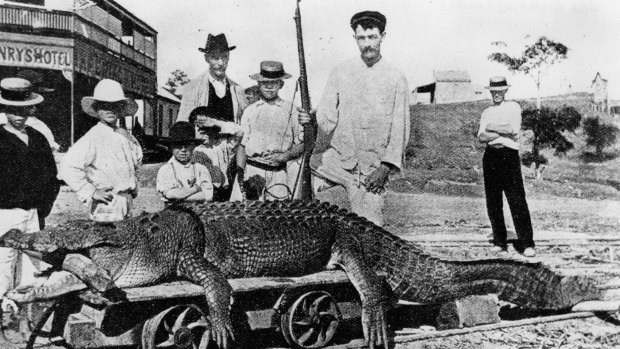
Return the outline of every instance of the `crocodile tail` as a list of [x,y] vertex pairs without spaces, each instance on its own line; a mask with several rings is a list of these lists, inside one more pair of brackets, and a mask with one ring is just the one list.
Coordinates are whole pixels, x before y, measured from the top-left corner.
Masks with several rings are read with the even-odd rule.
[[593,281],[584,277],[566,276],[558,275],[543,264],[515,260],[493,259],[470,261],[457,261],[443,260],[426,253],[416,244],[403,240],[376,226],[366,223],[364,233],[364,248],[367,254],[367,259],[378,271],[386,273],[389,284],[399,299],[423,303],[441,303],[470,295],[494,293],[501,299],[529,309],[560,309],[569,307],[585,300],[600,298],[600,293]]

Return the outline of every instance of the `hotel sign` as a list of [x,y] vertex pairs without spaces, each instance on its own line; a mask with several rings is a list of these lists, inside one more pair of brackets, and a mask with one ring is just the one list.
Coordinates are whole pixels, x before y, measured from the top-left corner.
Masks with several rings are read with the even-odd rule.
[[0,41],[0,65],[50,69],[59,70],[68,70],[73,69],[73,49],[68,47],[44,45],[31,43],[9,42],[4,42]]

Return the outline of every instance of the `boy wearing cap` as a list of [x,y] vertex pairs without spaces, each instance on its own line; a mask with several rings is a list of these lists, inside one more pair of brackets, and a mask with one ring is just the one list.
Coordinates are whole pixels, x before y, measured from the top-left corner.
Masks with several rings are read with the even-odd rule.
[[526,199],[521,171],[521,165],[519,155],[519,144],[517,139],[521,126],[521,108],[515,101],[505,101],[505,95],[509,87],[505,77],[491,77],[490,84],[486,88],[490,90],[493,101],[493,105],[487,108],[482,112],[478,134],[478,139],[487,146],[483,158],[483,171],[487,209],[493,232],[493,246],[492,251],[497,252],[507,251],[507,233],[503,213],[503,198],[501,194],[505,193],[510,209],[518,239],[514,244],[515,249],[527,257],[535,257],[532,225],[529,210]]
[[[237,154],[237,164],[239,169],[244,172],[242,181],[254,185],[254,193],[246,192],[246,199],[275,200],[287,199],[292,192],[295,178],[294,164],[287,170],[287,163],[291,160],[298,159],[303,151],[302,137],[297,117],[292,115],[292,104],[281,99],[278,95],[279,90],[284,86],[284,80],[292,76],[284,71],[282,63],[275,61],[263,61],[260,65],[260,72],[249,76],[258,82],[261,99],[251,105],[244,111],[241,121],[241,128],[243,135]],[[239,191],[233,190],[233,196],[230,200],[240,200]],[[246,186],[238,182],[234,184],[241,190],[245,190]]]
[[229,200],[231,195],[236,171],[236,163],[235,158],[237,150],[242,134],[240,126],[234,123],[226,122],[209,107],[205,106],[194,108],[190,115],[190,122],[195,121],[201,139],[204,141],[194,149],[194,160],[208,168],[213,182],[214,190],[213,201],[223,202]]
[[161,193],[163,200],[169,203],[183,201],[211,201],[213,198],[213,186],[209,170],[204,165],[192,161],[194,148],[204,140],[195,138],[194,126],[188,122],[177,122],[171,127],[168,142],[173,155],[171,159],[158,170],[156,185],[157,190]]
[[[336,66],[331,72],[321,100],[317,107],[316,118],[318,125],[317,144],[328,144],[327,149],[321,154],[317,154],[310,160],[313,169],[315,188],[323,186],[318,179],[326,180],[328,184],[337,184],[343,186],[347,192],[352,211],[380,226],[384,226],[383,209],[385,202],[385,190],[390,173],[397,173],[403,168],[405,147],[409,139],[410,123],[408,95],[409,91],[405,76],[381,56],[381,45],[385,35],[386,17],[377,11],[363,11],[352,16],[350,24],[361,55]],[[300,112],[299,120],[302,124],[314,122],[311,112]]]
[[209,34],[204,48],[197,49],[204,53],[204,57],[209,66],[209,70],[201,75],[191,80],[183,89],[183,96],[177,118],[177,121],[188,121],[191,111],[197,107],[202,106],[208,106],[218,114],[221,115],[223,120],[239,124],[242,113],[248,104],[242,87],[227,77],[226,72],[229,60],[229,52],[235,49],[237,46],[229,46],[225,35],[223,33],[218,35],[213,35]]
[[[51,209],[59,189],[56,177],[56,167],[50,146],[46,139],[41,133],[26,125],[30,108],[43,101],[43,96],[33,92],[33,87],[27,80],[19,78],[5,78],[0,81],[0,112],[6,116],[7,123],[0,126],[0,196],[0,235],[12,229],[18,229],[27,233],[39,232],[38,214],[41,208]],[[20,254],[14,249],[0,247],[0,297],[3,297],[2,310],[7,311],[9,305],[15,305],[4,298],[6,292],[15,287],[21,277],[15,275]],[[21,270],[24,276],[35,271],[36,266],[25,260]],[[4,347],[2,339],[0,335],[0,346]],[[49,211],[40,213],[47,215]]]
[[91,219],[97,221],[115,221],[124,219],[131,214],[132,201],[137,194],[138,181],[136,173],[142,161],[142,149],[136,138],[127,131],[119,126],[119,118],[135,114],[138,108],[137,104],[133,99],[125,97],[122,87],[116,80],[103,79],[95,87],[93,96],[82,98],[82,108],[85,113],[99,119],[99,123],[94,126],[70,148],[62,160],[60,166],[60,174],[62,179],[76,192],[78,197],[89,209]]

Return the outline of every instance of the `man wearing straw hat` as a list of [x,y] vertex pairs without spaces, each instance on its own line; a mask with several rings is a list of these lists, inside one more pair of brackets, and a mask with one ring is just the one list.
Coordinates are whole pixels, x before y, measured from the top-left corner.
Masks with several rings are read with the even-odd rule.
[[514,244],[515,249],[527,257],[535,257],[532,224],[524,190],[519,153],[519,144],[517,139],[521,126],[521,107],[515,101],[505,101],[505,95],[509,87],[505,77],[499,76],[490,78],[490,84],[486,87],[491,93],[493,104],[482,112],[478,134],[479,141],[487,145],[483,158],[483,171],[487,209],[493,232],[492,251],[497,252],[504,252],[507,248],[507,233],[503,213],[503,198],[501,194],[505,193],[510,209],[518,239]]
[[229,53],[237,47],[235,46],[229,46],[224,33],[217,35],[213,35],[209,34],[205,47],[197,49],[204,54],[205,59],[209,66],[209,70],[201,75],[191,80],[183,89],[183,94],[179,111],[177,121],[188,121],[190,113],[197,107],[202,106],[209,106],[211,110],[215,110],[224,120],[239,124],[243,111],[248,105],[243,88],[226,76],[226,72],[229,60]]
[[61,162],[60,169],[61,178],[76,192],[78,197],[89,209],[91,219],[97,221],[115,221],[124,219],[131,214],[132,200],[137,195],[138,183],[136,172],[141,163],[143,154],[140,144],[129,132],[119,126],[119,118],[134,115],[139,107],[133,99],[125,97],[121,84],[114,80],[104,79],[96,85],[93,96],[83,97],[82,102],[82,108],[85,113],[98,119],[99,123],[94,126],[71,147]]
[[[49,143],[41,133],[26,125],[26,121],[29,116],[29,109],[43,101],[43,96],[33,92],[33,87],[28,80],[18,78],[5,78],[0,81],[0,112],[6,116],[7,123],[0,127],[0,188],[0,235],[12,229],[18,229],[26,233],[31,233],[39,231],[38,211],[43,207],[51,207],[56,198],[59,188],[56,178],[56,167]],[[5,293],[18,284],[20,278],[16,273],[19,257],[18,251],[8,248],[0,248],[0,296],[3,297],[2,306],[3,312],[15,304],[4,298]],[[34,273],[36,266],[25,259],[21,269],[24,276]],[[4,336],[0,334],[0,346],[5,349]]]

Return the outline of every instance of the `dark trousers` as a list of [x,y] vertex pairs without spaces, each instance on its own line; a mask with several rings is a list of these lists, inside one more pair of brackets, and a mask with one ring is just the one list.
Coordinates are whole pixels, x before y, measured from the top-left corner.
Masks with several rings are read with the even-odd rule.
[[502,193],[505,193],[510,209],[518,239],[514,244],[515,249],[520,252],[529,247],[534,247],[533,233],[530,214],[526,200],[518,151],[510,148],[498,148],[487,147],[483,157],[483,171],[487,210],[493,233],[493,244],[506,249],[507,233],[503,213],[503,200]]

